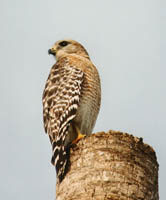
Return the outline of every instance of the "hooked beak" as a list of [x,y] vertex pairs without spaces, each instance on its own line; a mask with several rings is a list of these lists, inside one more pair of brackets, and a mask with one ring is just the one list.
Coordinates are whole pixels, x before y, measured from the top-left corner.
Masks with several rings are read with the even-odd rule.
[[49,49],[48,52],[49,56],[51,54],[55,56],[56,55],[56,51],[53,49]]

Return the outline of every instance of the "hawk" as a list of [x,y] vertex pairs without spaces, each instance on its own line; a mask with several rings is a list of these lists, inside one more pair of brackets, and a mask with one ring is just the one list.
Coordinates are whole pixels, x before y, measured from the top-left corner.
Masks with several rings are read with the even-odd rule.
[[101,99],[101,91],[100,80],[98,72],[96,68],[91,61],[89,56],[85,48],[79,43],[73,40],[60,40],[55,43],[52,48],[48,50],[48,53],[54,55],[57,61],[52,67],[46,83],[42,98],[43,104],[43,116],[45,132],[49,135],[49,137],[52,147],[52,158],[51,163],[55,166],[58,178],[61,183],[66,174],[68,169],[69,161],[70,144],[77,142],[81,138],[85,135],[91,134],[97,118],[99,112]]

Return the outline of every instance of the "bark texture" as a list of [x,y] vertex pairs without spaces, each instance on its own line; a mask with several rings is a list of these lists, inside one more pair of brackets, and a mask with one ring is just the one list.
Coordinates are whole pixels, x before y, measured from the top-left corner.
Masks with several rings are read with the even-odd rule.
[[128,134],[114,131],[110,131],[107,133],[102,132],[94,134],[85,138],[78,142],[77,146],[72,150],[70,155],[71,165],[70,169],[64,180],[56,186],[56,200],[159,200],[158,189],[158,164],[154,150],[148,145],[143,143],[142,138],[138,138]]

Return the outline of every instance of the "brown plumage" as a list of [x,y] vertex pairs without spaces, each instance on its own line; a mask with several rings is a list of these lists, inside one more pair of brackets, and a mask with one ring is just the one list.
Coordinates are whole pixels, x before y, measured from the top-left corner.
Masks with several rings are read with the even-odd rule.
[[56,166],[56,169],[59,180],[62,181],[66,173],[69,160],[69,144],[78,137],[78,134],[81,133],[87,135],[91,134],[97,118],[100,107],[101,95],[100,81],[98,73],[96,68],[90,60],[89,56],[87,52],[83,46],[79,43],[75,41],[71,40],[62,40],[57,42],[56,42],[54,46],[49,50],[49,54],[53,54],[56,58],[57,62],[52,68],[48,78],[46,84],[43,94],[43,111],[44,125],[46,133],[48,133],[52,146],[52,164]]

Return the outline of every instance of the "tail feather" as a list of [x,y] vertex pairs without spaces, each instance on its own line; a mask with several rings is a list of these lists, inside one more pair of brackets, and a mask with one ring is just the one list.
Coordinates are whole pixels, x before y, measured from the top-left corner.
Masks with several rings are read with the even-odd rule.
[[67,173],[70,165],[70,148],[69,144],[68,146],[61,145],[63,146],[59,146],[55,140],[52,145],[53,149],[53,153],[51,161],[54,166],[55,166],[57,175],[60,183],[61,181],[62,183],[62,181]]

